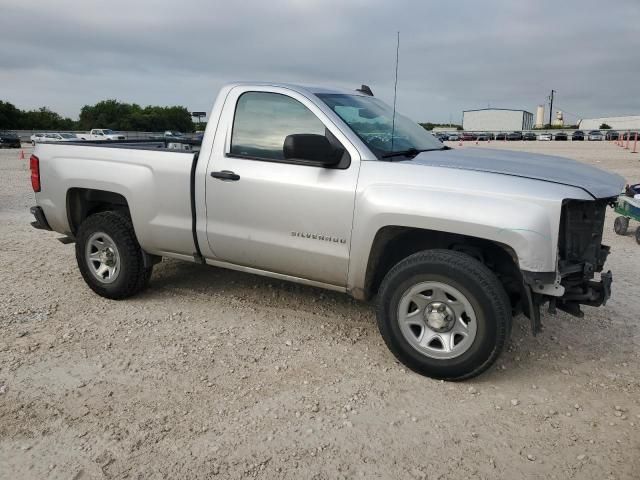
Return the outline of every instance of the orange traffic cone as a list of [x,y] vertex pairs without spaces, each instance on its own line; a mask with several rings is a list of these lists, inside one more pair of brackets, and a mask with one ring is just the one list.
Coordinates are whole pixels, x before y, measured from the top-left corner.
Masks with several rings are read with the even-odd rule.
[[19,159],[23,160],[25,159],[24,150],[21,150],[20,156]]

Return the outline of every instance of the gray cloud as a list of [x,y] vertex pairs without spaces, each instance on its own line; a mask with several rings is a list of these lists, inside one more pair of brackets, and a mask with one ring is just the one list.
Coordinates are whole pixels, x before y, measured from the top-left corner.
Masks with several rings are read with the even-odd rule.
[[491,106],[534,110],[552,88],[558,90],[557,106],[580,117],[640,113],[640,98],[635,89],[640,72],[638,22],[640,18],[640,2],[633,0],[611,3],[590,0],[519,2],[502,0],[444,2],[364,0],[291,0],[216,2],[201,0],[174,2],[146,0],[72,1],[0,0],[0,97],[26,109],[44,105],[75,118],[82,106],[108,97],[144,104],[183,104],[194,110],[208,110],[221,84],[235,80],[267,80],[329,85],[352,88],[367,82],[382,99],[392,101],[396,30],[401,30],[400,70],[397,108],[418,121],[459,121],[462,110]]

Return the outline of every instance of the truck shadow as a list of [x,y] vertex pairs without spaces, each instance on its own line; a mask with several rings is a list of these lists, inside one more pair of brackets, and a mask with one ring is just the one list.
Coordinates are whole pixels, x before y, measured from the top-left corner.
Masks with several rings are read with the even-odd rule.
[[[318,310],[318,305],[321,301],[324,310],[329,308],[348,309],[360,314],[364,311],[372,315],[371,306],[363,302],[356,301],[346,294],[242,272],[209,266],[171,260],[167,260],[156,266],[148,288],[139,298],[158,299],[165,298],[169,292],[173,297],[179,290],[187,296],[193,294],[206,297],[217,296],[228,296],[228,298],[247,302],[247,306],[255,307],[278,308],[309,309]],[[372,316],[372,326],[374,321]]]
[[[146,300],[188,302],[224,301],[241,308],[245,307],[280,314],[308,315],[309,321],[323,321],[331,330],[340,332],[346,342],[355,342],[351,335],[358,335],[359,348],[366,347],[378,352],[380,362],[391,365],[396,361],[384,345],[377,329],[374,309],[371,304],[357,301],[345,294],[255,275],[219,268],[169,260],[156,267],[149,288],[137,298],[142,301]],[[628,333],[623,324],[612,324],[608,318],[612,313],[602,309],[588,309],[581,320],[561,312],[555,316],[543,313],[543,331],[535,337],[531,334],[529,320],[521,314],[514,318],[511,340],[492,369],[470,382],[498,384],[512,381],[515,376],[529,378],[532,383],[543,383],[542,376],[572,375],[574,371],[589,369],[593,361],[620,361],[633,350],[633,339],[624,336]]]

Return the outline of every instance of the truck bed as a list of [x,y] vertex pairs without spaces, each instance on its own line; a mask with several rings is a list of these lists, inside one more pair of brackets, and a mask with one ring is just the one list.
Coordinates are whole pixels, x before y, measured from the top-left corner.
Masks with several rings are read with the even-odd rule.
[[[82,140],[78,139],[77,141],[62,142],[64,145],[94,146],[98,147],[115,148],[121,148],[147,150],[159,150],[184,151],[173,148],[169,148],[169,145],[179,143],[185,145],[189,145],[193,151],[198,151],[202,141],[187,139],[178,141],[163,139],[147,139],[125,140],[112,140],[108,141],[102,140]],[[61,142],[39,142],[41,144],[60,144]],[[188,151],[186,153],[192,153]]]
[[178,256],[193,260],[193,255],[196,250],[193,233],[192,194],[192,170],[197,160],[197,153],[168,149],[164,145],[164,141],[143,142],[139,141],[126,141],[94,142],[83,141],[64,143],[38,143],[33,154],[39,159],[43,190],[35,195],[50,225],[55,230],[73,236],[75,232],[72,198],[92,196],[94,204],[99,208],[100,192],[111,192],[121,196],[128,205],[139,243],[148,254]]

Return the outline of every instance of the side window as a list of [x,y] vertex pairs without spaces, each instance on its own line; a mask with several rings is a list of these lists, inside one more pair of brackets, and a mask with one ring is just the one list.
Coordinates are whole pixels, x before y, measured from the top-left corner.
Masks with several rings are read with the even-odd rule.
[[312,134],[326,137],[333,146],[337,141],[325,128],[324,124],[308,109],[298,101],[285,95],[265,92],[248,92],[241,95],[236,106],[231,142],[231,154],[239,156],[270,160],[281,161],[285,159],[283,147],[286,136],[298,134]]

